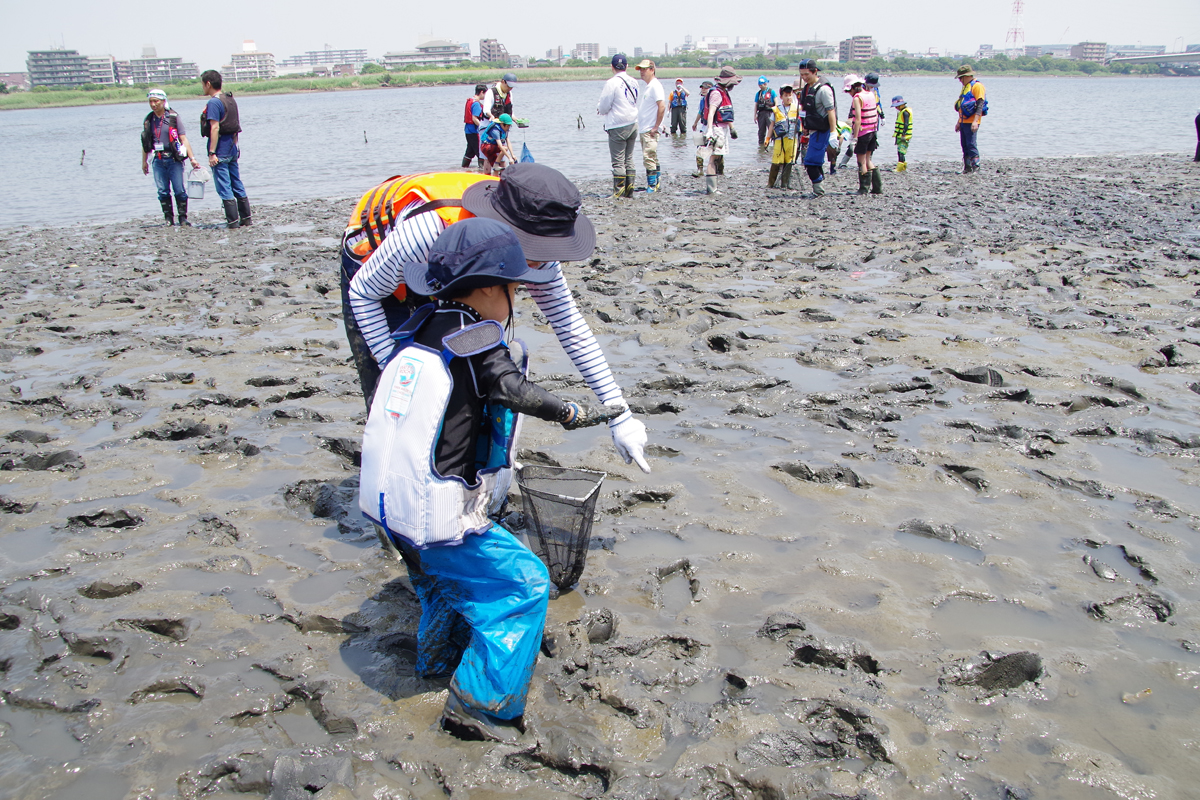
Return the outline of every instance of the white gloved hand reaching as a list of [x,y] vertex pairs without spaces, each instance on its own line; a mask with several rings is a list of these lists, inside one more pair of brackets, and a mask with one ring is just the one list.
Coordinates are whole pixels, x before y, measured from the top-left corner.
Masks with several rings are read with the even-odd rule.
[[[609,423],[610,430],[615,448],[626,464],[636,463],[643,472],[649,474],[651,470],[645,458],[644,452],[648,439],[645,424],[633,417],[626,405],[626,412]],[[609,405],[617,403],[625,405],[623,401],[612,401]]]

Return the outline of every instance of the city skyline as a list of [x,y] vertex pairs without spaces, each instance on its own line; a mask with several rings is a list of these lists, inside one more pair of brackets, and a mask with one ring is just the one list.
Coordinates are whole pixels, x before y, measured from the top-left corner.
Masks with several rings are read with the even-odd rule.
[[[237,17],[209,27],[146,25],[144,14],[129,6],[101,7],[78,0],[61,0],[51,21],[37,8],[24,5],[7,9],[0,37],[0,72],[24,72],[27,52],[61,46],[88,56],[111,55],[119,61],[139,57],[144,47],[153,45],[161,56],[179,56],[204,68],[221,68],[248,38],[279,60],[315,50],[365,48],[373,60],[387,52],[413,50],[420,39],[437,38],[469,43],[476,58],[480,39],[497,38],[512,55],[543,57],[546,50],[562,46],[566,54],[580,41],[599,42],[603,53],[611,46],[630,53],[637,46],[654,55],[682,44],[684,36],[756,37],[761,43],[817,39],[833,44],[856,35],[873,35],[882,53],[891,50],[973,54],[984,43],[1002,51],[1011,19],[1011,2],[997,0],[968,7],[945,0],[931,0],[923,5],[919,19],[907,21],[881,0],[862,0],[857,6],[863,13],[821,22],[817,30],[802,30],[809,22],[780,23],[766,14],[761,21],[728,23],[715,0],[665,4],[637,10],[637,30],[657,32],[630,34],[621,17],[574,22],[562,20],[561,7],[542,0],[531,0],[513,20],[496,17],[479,0],[467,0],[450,21],[435,9],[371,12],[377,24],[365,29],[352,25],[337,25],[337,36],[329,36],[328,7],[310,0],[249,0],[238,7]],[[1096,41],[1125,45],[1164,45],[1170,52],[1200,42],[1200,7],[1188,0],[1146,0],[1135,14],[1117,0],[1096,0],[1082,14],[1079,4],[1068,0],[1028,0],[1024,13],[1025,42],[1032,45]],[[971,25],[963,25],[964,13],[969,14]]]

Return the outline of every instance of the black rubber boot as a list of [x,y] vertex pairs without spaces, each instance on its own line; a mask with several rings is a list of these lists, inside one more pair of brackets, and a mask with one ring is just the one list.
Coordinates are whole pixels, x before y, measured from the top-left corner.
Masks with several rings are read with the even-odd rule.
[[871,180],[871,194],[882,194],[882,182],[880,172],[878,167],[874,167],[870,172]]
[[626,173],[626,179],[623,196],[627,198],[632,197],[633,195],[636,183],[636,172],[632,171]]
[[252,225],[252,219],[250,206],[248,197],[235,197],[241,227],[248,227]]
[[775,184],[783,166],[780,164],[771,164],[768,179],[768,188],[775,188]]
[[624,196],[626,178],[622,175],[613,176],[613,183],[614,189],[613,198],[620,198]]
[[174,215],[170,196],[166,199],[160,199],[160,204],[163,212],[164,218],[168,226],[174,226]]
[[791,182],[793,167],[792,163],[782,165],[780,184],[780,189],[791,189],[792,187]]
[[226,223],[224,227],[232,229],[240,227],[240,223],[238,209],[238,203],[237,199],[230,199],[226,200],[222,200],[222,203],[226,219]]
[[463,157],[461,166],[464,170],[470,166],[472,159]]
[[190,227],[187,217],[188,211],[188,199],[186,196],[182,197],[176,197],[175,201],[177,210],[178,224],[181,227]]
[[860,195],[865,195],[869,193],[871,181],[871,173],[863,173],[859,172],[859,186],[857,194]]

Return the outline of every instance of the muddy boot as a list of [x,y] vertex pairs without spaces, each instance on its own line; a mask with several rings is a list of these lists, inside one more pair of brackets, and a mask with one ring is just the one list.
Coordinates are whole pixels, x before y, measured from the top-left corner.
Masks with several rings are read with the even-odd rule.
[[614,175],[613,179],[614,192],[612,197],[616,198],[620,198],[624,196],[626,178],[622,175]]
[[697,171],[693,175],[693,177],[704,177],[704,160],[702,156],[697,156],[696,159],[697,167]]
[[226,200],[222,200],[222,203],[226,219],[226,223],[224,227],[229,228],[236,228],[240,227],[240,221],[238,211],[237,199],[233,198]]
[[719,177],[724,175],[724,155],[719,156],[714,156],[714,158],[716,169],[716,173]]
[[812,196],[815,198],[821,197],[825,195],[824,180],[823,180],[812,183]]
[[783,165],[774,163],[770,166],[768,178],[768,188],[775,188],[775,183]]
[[186,196],[182,198],[177,197],[176,202],[178,225],[181,227],[190,227],[187,217],[188,209],[188,200]]
[[647,172],[647,193],[654,193],[658,191],[658,178],[659,172],[656,170]]
[[629,198],[633,196],[634,190],[636,183],[636,172],[626,172],[626,180],[624,190],[624,197]]
[[705,176],[706,186],[706,195],[715,195],[720,194],[716,187],[716,176]]
[[251,211],[248,197],[236,197],[236,201],[241,227],[248,227],[252,225]]
[[174,226],[174,215],[170,197],[166,199],[160,199],[160,203],[164,216],[164,218],[168,226]]
[[882,182],[879,167],[874,167],[870,172],[871,194],[882,194]]
[[859,173],[859,186],[857,194],[860,195],[867,195],[870,189],[871,177],[871,173]]
[[791,181],[793,168],[792,164],[789,163],[782,165],[780,184],[780,189],[792,189]]

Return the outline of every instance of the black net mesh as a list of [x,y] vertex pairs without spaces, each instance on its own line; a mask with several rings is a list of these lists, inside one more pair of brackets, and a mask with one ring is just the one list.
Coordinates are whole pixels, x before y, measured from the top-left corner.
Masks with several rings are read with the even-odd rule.
[[531,547],[546,566],[551,580],[560,591],[565,591],[577,582],[583,571],[590,538],[594,510],[601,484],[606,475],[602,472],[538,465],[525,465],[518,472],[518,484],[521,491]]

